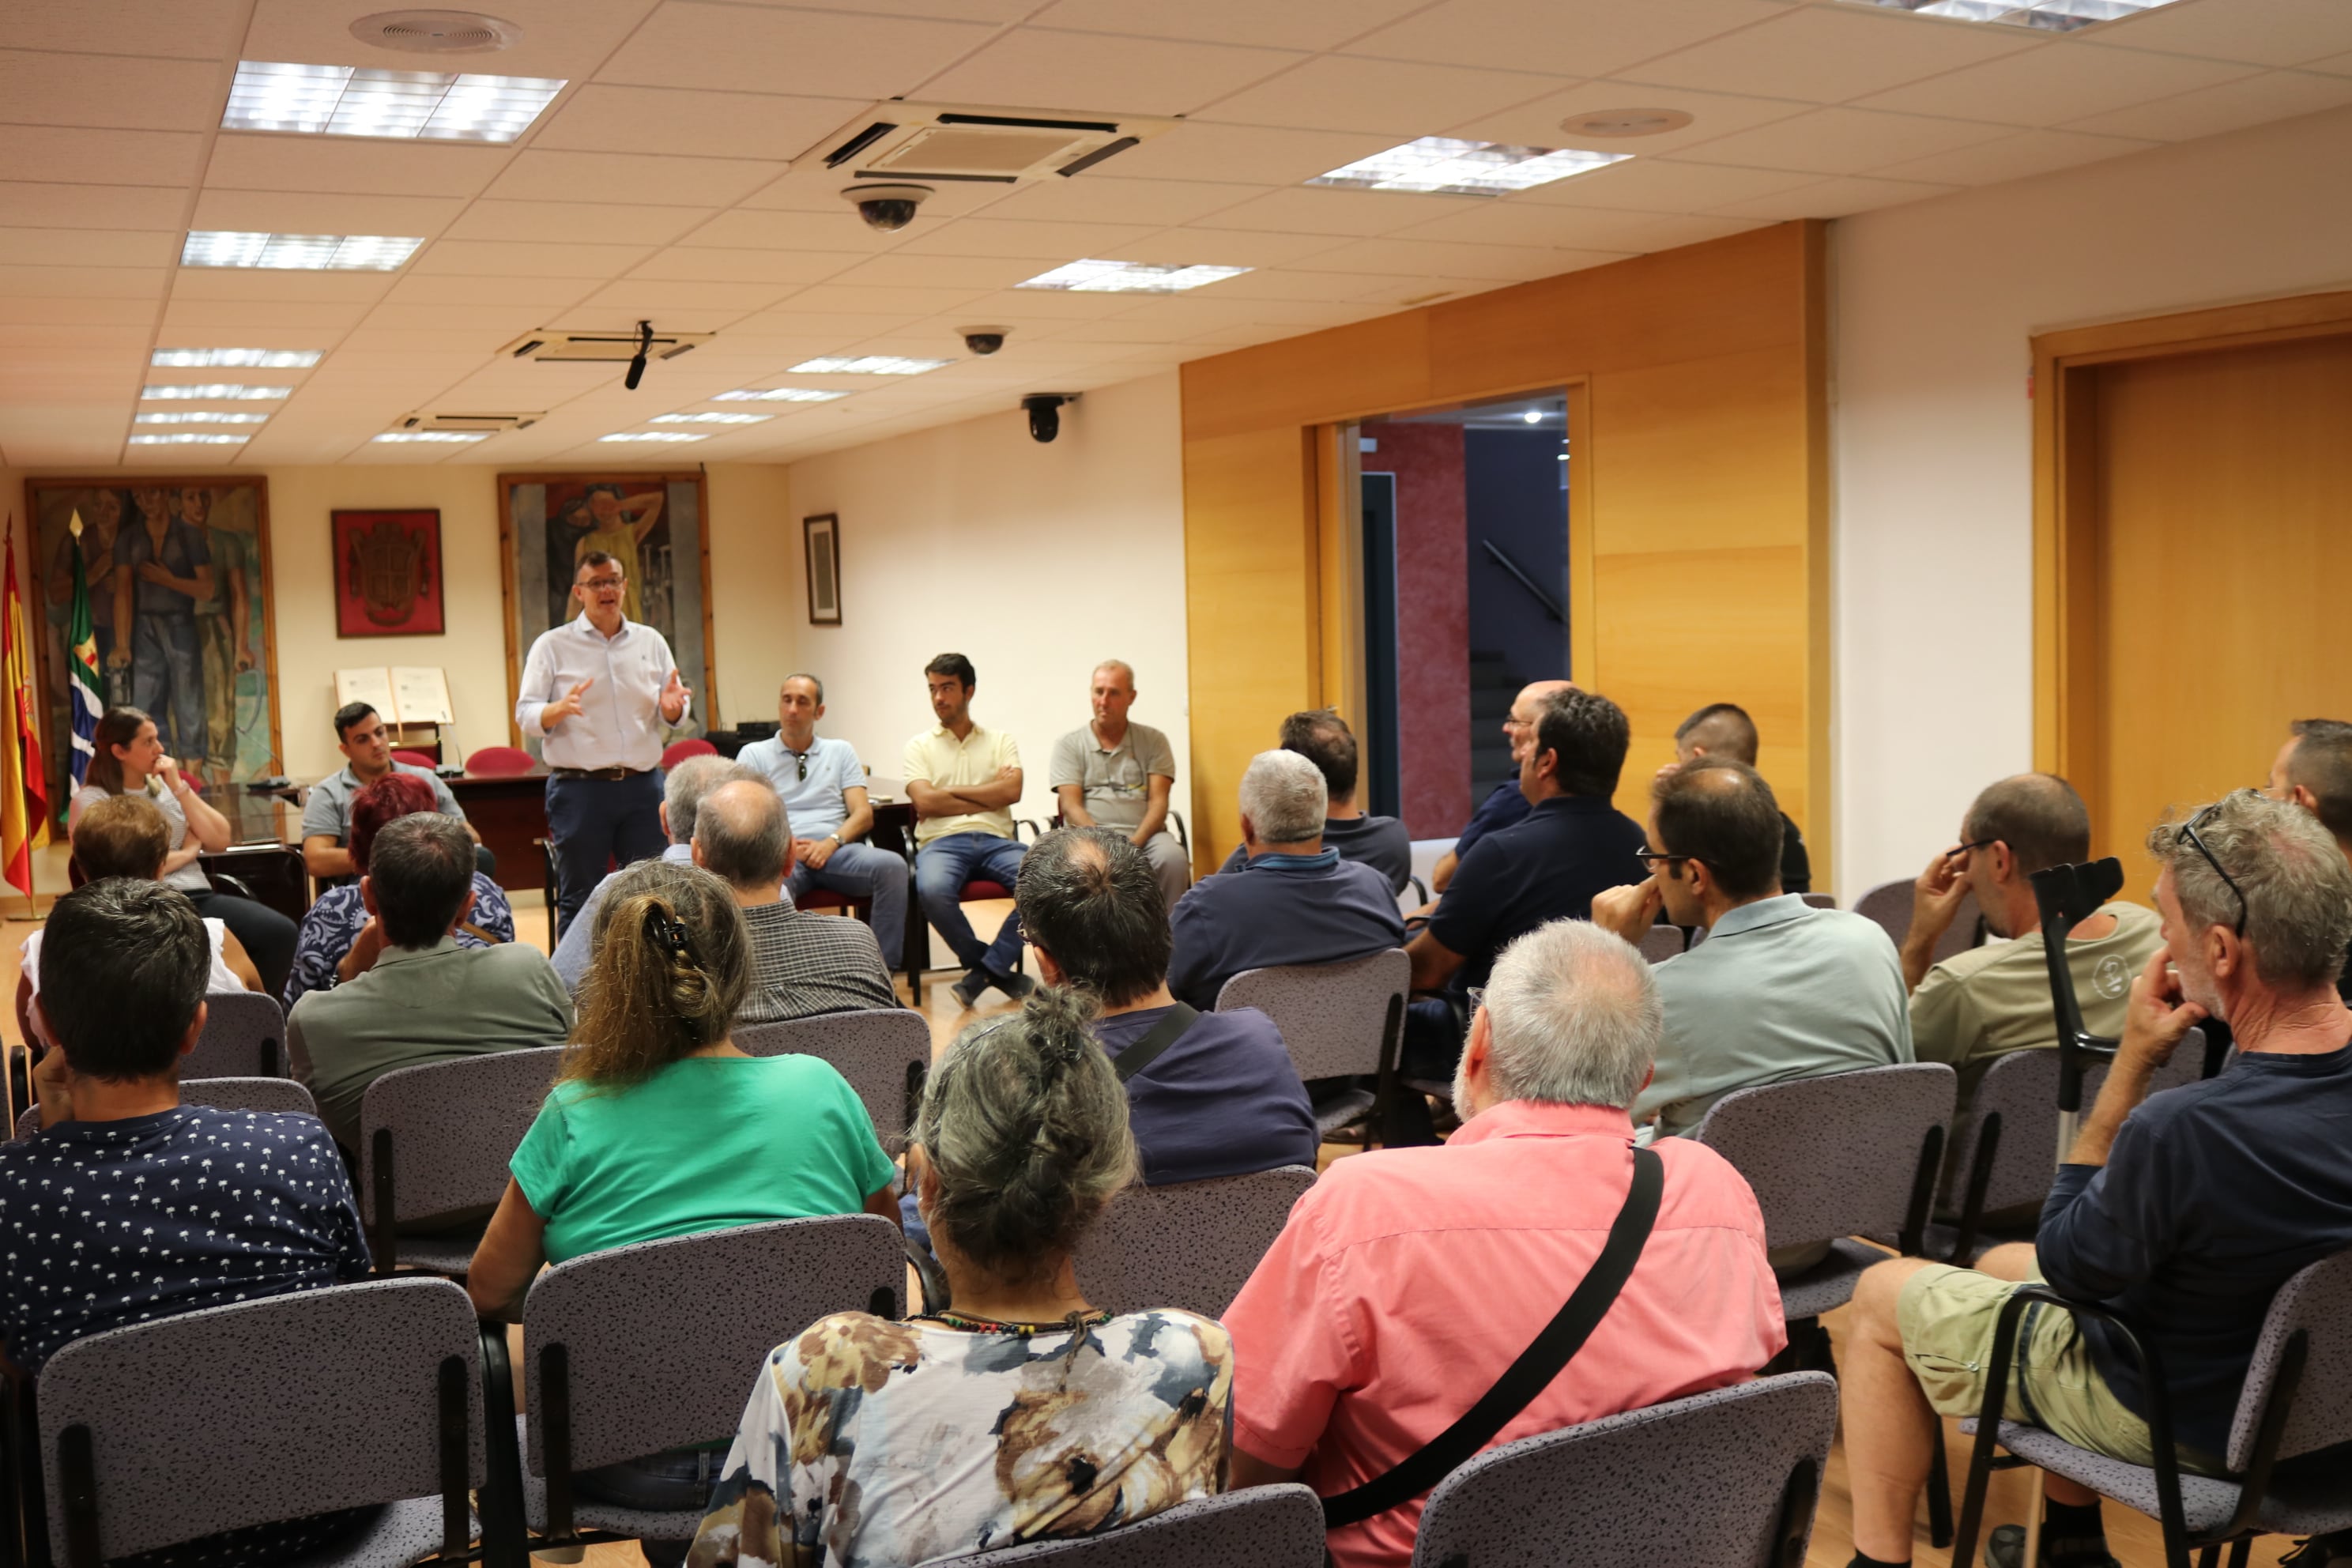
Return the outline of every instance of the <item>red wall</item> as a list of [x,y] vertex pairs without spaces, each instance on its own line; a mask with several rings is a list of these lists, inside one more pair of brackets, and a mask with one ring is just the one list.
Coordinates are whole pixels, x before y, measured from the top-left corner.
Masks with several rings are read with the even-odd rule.
[[1454,837],[1466,821],[1470,812],[1468,616],[1464,439],[1460,426],[1364,423],[1361,436],[1378,442],[1378,450],[1361,454],[1362,470],[1395,474],[1397,519],[1401,778],[1403,818],[1414,838]]

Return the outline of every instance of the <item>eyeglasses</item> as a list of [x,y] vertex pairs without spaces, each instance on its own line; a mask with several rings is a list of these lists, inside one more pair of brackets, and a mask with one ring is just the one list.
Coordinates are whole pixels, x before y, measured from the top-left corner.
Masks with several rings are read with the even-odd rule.
[[2180,836],[2199,852],[2236,897],[2240,909],[2240,915],[2233,928],[2234,934],[2242,941],[2248,914],[2248,905],[2243,892],[2199,836],[2197,829],[2217,816],[2230,796],[2226,796],[2203,809],[2180,829]]
[[1999,841],[1997,838],[1988,838],[1960,845],[1946,851],[1946,859],[1954,858],[1969,853],[1979,848],[1987,847]]
[[625,585],[625,579],[618,577],[594,577],[583,581],[579,585],[587,589],[598,591],[622,589]]
[[1472,986],[1466,988],[1465,994],[1470,1012],[1474,1016],[1483,1006],[1486,988],[1483,986]]
[[793,752],[798,766],[798,782],[805,782],[808,775],[808,752]]
[[1646,871],[1654,873],[1661,864],[1669,864],[1680,860],[1699,860],[1705,864],[1703,858],[1691,855],[1681,855],[1652,850],[1645,847],[1635,852],[1635,858],[1643,867]]

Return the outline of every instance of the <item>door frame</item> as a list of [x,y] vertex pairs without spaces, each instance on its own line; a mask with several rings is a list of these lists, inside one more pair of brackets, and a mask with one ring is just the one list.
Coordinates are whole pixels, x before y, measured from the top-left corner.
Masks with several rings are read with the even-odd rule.
[[2105,614],[2099,569],[2095,371],[2102,365],[2352,333],[2352,290],[2299,296],[2058,331],[2032,336],[2034,753],[2035,768],[2066,776],[2087,800],[2102,799],[2105,787],[2097,728],[2104,719],[2104,669],[2098,654]]

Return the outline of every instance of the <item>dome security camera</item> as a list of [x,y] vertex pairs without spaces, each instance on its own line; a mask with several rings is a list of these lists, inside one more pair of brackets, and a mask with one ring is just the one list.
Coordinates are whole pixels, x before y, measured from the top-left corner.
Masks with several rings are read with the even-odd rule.
[[869,227],[885,232],[899,230],[911,222],[919,205],[935,193],[929,186],[897,183],[851,185],[841,194],[857,207],[862,219]]
[[1023,396],[1022,406],[1027,416],[1031,437],[1041,444],[1055,441],[1060,430],[1060,407],[1077,400],[1078,394],[1036,394]]
[[957,330],[971,353],[981,356],[992,355],[999,352],[1012,329],[1007,326],[967,326]]

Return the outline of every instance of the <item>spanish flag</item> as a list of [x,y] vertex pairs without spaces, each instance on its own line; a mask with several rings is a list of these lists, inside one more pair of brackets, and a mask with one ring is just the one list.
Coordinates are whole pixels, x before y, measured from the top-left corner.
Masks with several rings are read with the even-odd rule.
[[49,842],[49,810],[36,710],[36,695],[30,641],[16,570],[12,517],[0,595],[0,671],[5,671],[5,699],[0,701],[0,875],[29,898],[34,890],[32,851]]

